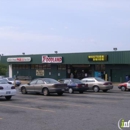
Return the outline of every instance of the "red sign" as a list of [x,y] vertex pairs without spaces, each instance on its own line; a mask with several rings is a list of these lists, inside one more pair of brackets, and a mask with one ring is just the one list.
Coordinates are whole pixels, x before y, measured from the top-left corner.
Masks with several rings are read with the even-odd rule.
[[42,56],[42,63],[62,63],[62,57],[54,57]]

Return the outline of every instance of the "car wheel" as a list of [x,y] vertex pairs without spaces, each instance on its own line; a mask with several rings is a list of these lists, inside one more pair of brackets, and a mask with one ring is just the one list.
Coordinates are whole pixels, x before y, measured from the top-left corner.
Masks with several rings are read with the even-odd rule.
[[12,96],[5,96],[6,100],[10,100]]
[[109,90],[102,90],[103,92],[107,92]]
[[99,87],[98,86],[94,86],[93,88],[94,92],[99,92]]
[[70,90],[68,90],[70,94],[71,94],[75,91],[71,88],[68,89]]
[[126,91],[126,89],[123,85],[121,88],[121,91]]
[[63,92],[58,92],[57,94],[60,96],[64,95],[63,94]]
[[22,87],[21,90],[22,94],[27,94],[26,88],[24,87]]
[[43,89],[43,94],[44,96],[48,96],[49,94],[49,90],[46,88]]

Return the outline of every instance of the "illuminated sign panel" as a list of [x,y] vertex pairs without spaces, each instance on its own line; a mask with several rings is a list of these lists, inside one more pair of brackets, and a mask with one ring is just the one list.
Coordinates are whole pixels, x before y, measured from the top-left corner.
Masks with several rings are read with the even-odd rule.
[[42,56],[42,63],[62,63],[62,57],[54,57]]
[[89,55],[88,58],[89,61],[95,61],[93,62],[104,61],[108,61],[108,55]]

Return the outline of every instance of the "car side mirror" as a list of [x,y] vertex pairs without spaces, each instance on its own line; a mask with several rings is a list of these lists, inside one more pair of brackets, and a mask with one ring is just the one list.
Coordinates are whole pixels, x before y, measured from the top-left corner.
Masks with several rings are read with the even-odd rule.
[[30,83],[27,84],[30,85]]
[[13,84],[10,82],[8,82],[8,84]]

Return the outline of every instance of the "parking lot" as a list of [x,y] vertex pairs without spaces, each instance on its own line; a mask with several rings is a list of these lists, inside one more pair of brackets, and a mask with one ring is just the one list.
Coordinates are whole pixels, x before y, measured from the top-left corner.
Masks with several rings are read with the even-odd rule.
[[51,96],[45,96],[38,94],[32,93],[34,94],[26,94],[24,95],[17,91],[17,95],[13,97],[10,101],[6,101],[5,98],[0,98],[0,130],[118,130],[118,120],[122,118],[129,121],[130,117],[129,111],[130,105],[129,101],[130,97],[130,92],[122,92],[115,86],[113,90],[111,90],[106,93],[101,92],[97,93],[91,92],[93,91],[86,92],[83,94],[76,93],[74,94],[63,93],[65,94],[62,96],[57,96],[57,94],[51,94]]

